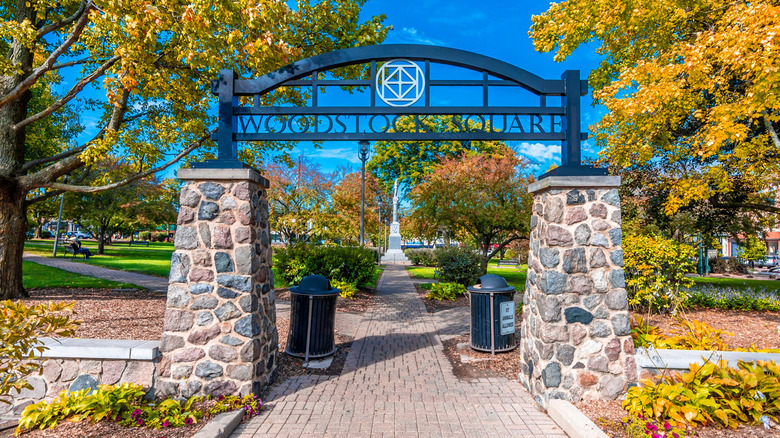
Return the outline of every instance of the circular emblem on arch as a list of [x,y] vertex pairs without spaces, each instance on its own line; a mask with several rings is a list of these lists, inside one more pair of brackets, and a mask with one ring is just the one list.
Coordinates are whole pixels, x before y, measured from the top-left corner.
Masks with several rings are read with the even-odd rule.
[[425,79],[422,69],[415,63],[411,61],[402,59],[395,59],[382,64],[377,73],[376,80],[376,84],[377,92],[381,100],[390,106],[397,107],[404,107],[412,105],[419,100],[423,93],[425,86]]

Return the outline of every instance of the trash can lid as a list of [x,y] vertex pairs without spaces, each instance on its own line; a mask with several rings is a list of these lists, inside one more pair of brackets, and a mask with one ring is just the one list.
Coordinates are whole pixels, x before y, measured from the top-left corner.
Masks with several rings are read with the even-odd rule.
[[479,278],[474,286],[469,287],[468,290],[472,292],[490,293],[503,292],[511,292],[516,291],[514,287],[508,285],[505,279],[499,275],[491,274],[486,274]]
[[339,293],[339,290],[331,287],[329,280],[325,277],[320,275],[310,275],[303,278],[298,286],[290,287],[290,292],[294,293],[310,295],[320,295],[335,294]]

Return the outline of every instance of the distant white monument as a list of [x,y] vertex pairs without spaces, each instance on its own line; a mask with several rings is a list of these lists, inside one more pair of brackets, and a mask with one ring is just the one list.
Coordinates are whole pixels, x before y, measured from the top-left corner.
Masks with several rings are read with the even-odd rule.
[[397,218],[398,192],[398,179],[396,179],[394,183],[393,198],[393,220],[390,226],[390,233],[388,243],[388,249],[386,253],[382,258],[381,263],[397,262],[408,262],[408,260],[403,252],[401,248],[401,243],[400,224]]

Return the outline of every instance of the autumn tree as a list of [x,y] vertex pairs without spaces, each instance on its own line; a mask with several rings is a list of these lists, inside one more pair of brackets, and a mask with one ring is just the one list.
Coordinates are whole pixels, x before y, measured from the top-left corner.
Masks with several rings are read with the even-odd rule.
[[271,229],[281,234],[285,243],[289,244],[309,241],[316,236],[321,236],[330,221],[331,210],[330,198],[334,185],[334,175],[321,172],[318,164],[303,156],[299,156],[294,165],[290,167],[283,163],[272,163],[265,167],[264,176],[271,182],[268,191],[269,213],[269,221]]
[[528,235],[531,212],[532,198],[528,191],[528,184],[535,179],[530,175],[526,160],[518,159],[510,149],[504,149],[501,155],[487,156],[476,154],[466,154],[460,157],[447,158],[411,192],[412,203],[416,214],[432,223],[437,223],[454,230],[460,230],[474,239],[482,255],[481,272],[486,273],[488,261],[512,242]]
[[[112,189],[157,172],[197,150],[198,159],[212,156],[216,146],[209,140],[215,121],[210,83],[222,68],[233,68],[239,77],[256,76],[279,68],[294,60],[338,49],[381,42],[387,31],[380,16],[359,24],[358,18],[364,0],[327,0],[293,3],[272,0],[198,1],[145,0],[133,2],[106,0],[5,1],[0,12],[0,145],[0,298],[12,298],[22,294],[22,257],[27,206],[65,191],[92,193]],[[79,105],[97,115],[99,122],[91,139],[79,144],[64,143],[37,158],[28,153],[32,131],[37,126],[52,126],[55,116]],[[121,157],[134,172],[121,181],[94,179],[90,186],[73,179],[65,183],[62,176],[93,165],[111,154]],[[303,102],[306,91],[288,89],[266,96],[264,103]],[[241,157],[262,156],[265,151],[287,145],[260,142],[252,149],[244,147]],[[54,102],[41,109],[35,108],[31,98],[46,91],[54,95]],[[50,86],[56,75],[71,78],[59,95]],[[354,78],[362,74],[361,66],[334,72],[337,77]]]
[[[352,172],[344,176],[335,187],[332,196],[333,216],[329,226],[331,234],[341,237],[345,241],[355,244],[359,243],[361,196],[361,172]],[[371,240],[378,246],[377,236],[381,233],[381,224],[387,221],[388,215],[392,215],[391,195],[384,191],[378,179],[370,174],[366,174],[365,186],[364,231],[366,241]],[[383,221],[380,223],[380,209]]]
[[[493,141],[439,141],[402,142],[398,141],[378,141],[373,144],[372,156],[367,165],[367,170],[371,172],[388,188],[392,188],[396,177],[400,180],[401,190],[405,192],[419,184],[425,176],[438,166],[443,158],[457,157],[468,151],[489,154],[493,153],[501,149],[501,143]],[[459,116],[427,116],[419,119],[425,129],[431,132],[457,132],[476,123],[463,121]],[[412,132],[415,127],[415,119],[410,116],[399,117],[397,124],[398,129],[389,132]]]
[[[547,12],[533,18],[531,33],[536,49],[543,52],[555,51],[555,60],[563,60],[582,44],[594,42],[604,61],[589,76],[595,103],[605,105],[608,111],[592,128],[596,143],[603,148],[603,159],[621,170],[653,163],[664,163],[664,168],[656,183],[668,192],[663,209],[670,214],[699,201],[710,200],[714,208],[761,210],[780,213],[780,209],[767,201],[763,190],[777,180],[780,161],[780,141],[777,134],[780,114],[780,3],[768,0],[750,1],[705,0],[696,2],[677,0],[626,1],[571,0],[552,4]],[[742,199],[731,197],[735,190],[748,195]]]

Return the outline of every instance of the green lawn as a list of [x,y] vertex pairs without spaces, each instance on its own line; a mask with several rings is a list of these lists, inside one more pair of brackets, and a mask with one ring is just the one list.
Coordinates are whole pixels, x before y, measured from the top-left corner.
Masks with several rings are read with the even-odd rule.
[[[518,291],[522,291],[525,289],[525,285],[527,269],[527,265],[521,265],[519,269],[515,268],[516,267],[497,268],[493,266],[488,266],[487,271],[488,274],[495,274],[504,277],[509,285],[515,287]],[[426,267],[412,266],[406,268],[412,277],[433,279],[435,267]]]
[[53,288],[57,287],[76,288],[122,288],[143,289],[142,287],[130,284],[111,281],[81,275],[62,270],[25,261],[23,264],[23,284],[25,288]]
[[[168,277],[170,269],[171,255],[174,250],[172,243],[151,242],[149,247],[121,245],[105,245],[105,255],[94,255],[88,260],[76,256],[75,261],[87,263],[112,269],[134,272],[161,277]],[[25,243],[25,252],[43,256],[51,257],[53,246],[53,240],[33,240]],[[97,254],[97,242],[91,241],[82,241],[82,246],[88,248],[93,254]],[[58,257],[65,256],[64,247],[59,247],[58,252]]]
[[766,289],[780,292],[780,281],[776,280],[764,280],[750,279],[728,278],[703,277],[692,277],[693,281],[697,284],[705,284],[717,286],[738,288],[741,289]]

